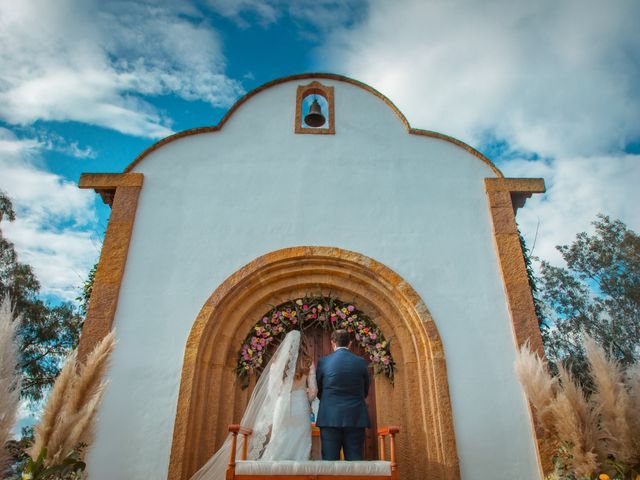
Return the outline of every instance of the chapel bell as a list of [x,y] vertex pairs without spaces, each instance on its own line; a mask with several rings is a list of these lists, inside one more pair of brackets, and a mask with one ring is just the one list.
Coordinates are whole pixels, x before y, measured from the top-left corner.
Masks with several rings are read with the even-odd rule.
[[319,103],[315,97],[310,107],[309,112],[304,118],[304,122],[310,127],[316,128],[324,125],[326,120],[322,113],[321,107]]

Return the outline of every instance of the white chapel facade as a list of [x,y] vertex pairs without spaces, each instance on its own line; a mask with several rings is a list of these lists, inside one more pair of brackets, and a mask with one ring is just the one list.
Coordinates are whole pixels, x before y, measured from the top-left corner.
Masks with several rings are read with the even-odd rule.
[[81,357],[109,330],[116,328],[118,341],[108,374],[109,386],[98,414],[96,438],[88,457],[88,470],[93,480],[142,478],[187,480],[224,441],[228,424],[239,422],[251,389],[243,389],[235,371],[239,348],[250,330],[271,307],[316,291],[326,292],[366,313],[392,343],[391,351],[397,367],[393,384],[382,375],[376,375],[374,413],[377,425],[399,425],[398,448],[400,479],[538,479],[541,475],[536,435],[527,403],[512,366],[518,346],[528,341],[540,352],[542,347],[514,216],[530,195],[545,192],[542,179],[506,179],[492,162],[467,144],[442,134],[412,128],[388,98],[361,82],[331,74],[303,74],[272,81],[241,98],[218,125],[181,132],[152,145],[119,174],[83,174],[79,187],[95,189],[112,208],[80,347]]

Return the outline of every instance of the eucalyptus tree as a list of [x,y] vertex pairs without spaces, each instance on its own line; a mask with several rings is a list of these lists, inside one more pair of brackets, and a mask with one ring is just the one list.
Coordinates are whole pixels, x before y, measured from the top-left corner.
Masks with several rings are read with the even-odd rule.
[[640,237],[620,220],[612,220],[607,216],[599,215],[593,223],[595,230],[591,235],[585,232],[578,233],[571,245],[557,246],[567,266],[559,267],[542,260],[538,284],[538,293],[543,306],[544,317],[541,327],[547,357],[552,362],[566,361],[575,375],[587,384],[585,352],[582,343],[582,333],[586,333],[598,342],[615,359],[624,367],[640,360]]
[[15,314],[23,317],[18,336],[20,343],[20,368],[23,376],[21,391],[22,397],[32,401],[38,401],[53,383],[60,370],[61,361],[77,344],[83,319],[76,306],[68,302],[52,303],[44,302],[40,297],[40,284],[31,266],[21,262],[13,244],[2,233],[2,222],[15,221],[16,215],[11,200],[0,190],[0,302],[8,294],[12,301]]

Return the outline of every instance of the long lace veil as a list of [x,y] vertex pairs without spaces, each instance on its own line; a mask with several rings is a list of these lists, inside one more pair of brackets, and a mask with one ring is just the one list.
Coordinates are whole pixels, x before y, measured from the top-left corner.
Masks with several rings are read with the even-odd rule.
[[[263,371],[255,386],[240,424],[253,430],[249,443],[248,454],[248,459],[255,460],[260,459],[267,448],[269,444],[271,433],[276,432],[282,419],[278,418],[276,412],[289,411],[288,407],[283,408],[282,402],[290,402],[290,394],[293,382],[300,342],[300,331],[294,330],[287,334]],[[222,447],[207,461],[203,467],[192,476],[190,480],[224,480],[231,449],[231,435],[229,434]],[[241,442],[238,442],[236,455],[239,459]],[[275,406],[280,402],[279,409]]]

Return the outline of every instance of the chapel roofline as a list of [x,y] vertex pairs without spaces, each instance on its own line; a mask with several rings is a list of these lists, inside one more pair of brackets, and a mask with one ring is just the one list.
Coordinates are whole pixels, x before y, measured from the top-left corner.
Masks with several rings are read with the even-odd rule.
[[154,151],[171,142],[181,138],[202,133],[215,132],[221,130],[225,124],[237,109],[254,96],[274,86],[296,80],[317,79],[326,79],[348,83],[357,87],[361,88],[377,97],[387,104],[403,124],[409,134],[429,137],[439,139],[453,144],[465,150],[487,164],[499,178],[504,178],[503,174],[491,160],[470,145],[456,138],[434,131],[412,128],[404,115],[389,98],[374,88],[363,82],[342,75],[327,73],[302,73],[278,78],[268,82],[248,92],[234,103],[222,118],[217,125],[190,129],[175,133],[160,140],[147,148],[141,153],[124,169],[124,173],[130,172],[147,156]]

